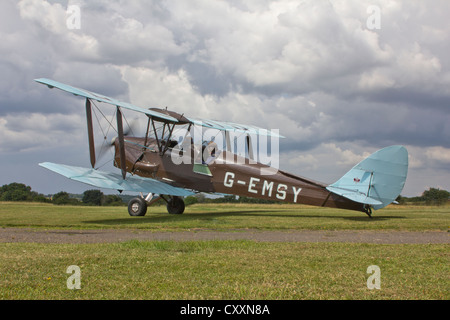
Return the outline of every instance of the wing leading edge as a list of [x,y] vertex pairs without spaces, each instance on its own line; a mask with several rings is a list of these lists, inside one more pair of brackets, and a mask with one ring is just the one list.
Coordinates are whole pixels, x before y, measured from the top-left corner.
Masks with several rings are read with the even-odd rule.
[[[154,118],[164,122],[169,122],[177,124],[184,124],[185,122],[170,115],[169,111],[157,109],[147,109],[109,97],[83,89],[78,88],[49,79],[43,78],[35,79],[36,82],[47,86],[51,89],[56,88],[74,95],[120,107],[137,112],[143,113]],[[249,134],[271,136],[279,138],[285,138],[275,131],[265,129],[255,126],[234,123],[230,122],[213,120],[196,118],[189,117],[189,118],[181,116],[181,118],[189,123],[202,126],[206,128],[216,129],[221,131],[242,132]]]
[[57,88],[61,90],[72,94],[76,96],[80,96],[89,99],[105,103],[124,108],[130,110],[146,114],[155,118],[165,120],[176,123],[178,122],[178,120],[168,115],[155,111],[149,109],[145,109],[126,102],[122,102],[113,98],[108,97],[100,94],[81,89],[68,85],[49,79],[42,78],[40,79],[35,79],[36,82],[47,85],[50,89]]
[[67,178],[90,185],[95,187],[114,190],[135,192],[152,193],[163,195],[167,195],[183,197],[186,196],[193,195],[194,193],[184,189],[175,187],[172,186],[160,181],[148,178],[143,178],[136,176],[132,176],[128,177],[124,180],[120,174],[102,172],[102,171],[91,169],[57,164],[45,162],[38,165],[59,174]]

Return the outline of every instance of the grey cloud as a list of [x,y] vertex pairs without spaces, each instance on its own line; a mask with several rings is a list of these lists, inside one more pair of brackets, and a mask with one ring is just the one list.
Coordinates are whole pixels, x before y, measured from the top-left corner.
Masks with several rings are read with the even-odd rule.
[[[19,117],[28,114],[41,114],[57,120],[47,128],[51,134],[59,133],[62,125],[72,115],[82,115],[83,100],[36,84],[32,79],[47,77],[127,101],[133,98],[146,103],[172,103],[177,110],[190,111],[219,119],[237,121],[279,129],[287,138],[280,146],[294,152],[316,152],[324,143],[349,144],[349,148],[381,147],[387,144],[405,144],[422,148],[433,146],[449,147],[450,62],[448,58],[450,27],[446,21],[450,2],[434,0],[431,4],[418,1],[305,1],[301,2],[275,1],[224,1],[220,2],[178,1],[60,1],[6,0],[0,6],[0,34],[3,44],[0,50],[0,118],[8,121],[1,129],[10,135],[11,143],[2,146],[13,152],[15,143],[26,141],[23,136],[16,135],[21,127]],[[80,3],[82,19],[82,30],[68,30],[65,24],[68,3]],[[368,5],[378,5],[382,10],[381,30],[367,30],[366,23]],[[40,141],[47,143],[54,141],[43,134]],[[132,70],[127,78],[123,69]],[[76,128],[68,126],[68,132],[75,132]]]

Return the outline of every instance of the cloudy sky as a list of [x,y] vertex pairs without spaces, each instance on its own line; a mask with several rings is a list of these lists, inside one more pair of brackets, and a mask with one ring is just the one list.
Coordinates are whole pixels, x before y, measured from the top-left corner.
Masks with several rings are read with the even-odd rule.
[[450,0],[394,0],[318,0],[300,1],[232,0],[228,1],[196,0],[147,1],[129,0],[88,1],[2,0],[0,6],[0,185],[16,182],[25,183],[40,193],[82,192],[90,187],[60,177],[38,166],[39,162],[47,161],[89,167],[84,100],[38,84],[33,79],[45,77],[107,95],[145,107],[164,107],[193,116],[251,124],[280,131],[286,138],[281,142],[280,169],[327,183],[334,182],[366,156],[383,147],[399,144],[406,146],[410,155],[410,169],[403,196],[415,196],[431,186],[450,190],[450,25],[448,21]]

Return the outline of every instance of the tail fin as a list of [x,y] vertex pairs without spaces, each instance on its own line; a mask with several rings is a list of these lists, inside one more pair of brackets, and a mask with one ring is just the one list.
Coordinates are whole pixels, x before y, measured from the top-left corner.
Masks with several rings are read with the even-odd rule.
[[393,202],[400,194],[403,189],[406,180],[408,168],[408,153],[405,147],[401,146],[392,146],[379,150],[361,162],[352,169],[339,180],[335,183],[327,187],[329,191],[349,199],[369,206],[376,210],[383,208]]

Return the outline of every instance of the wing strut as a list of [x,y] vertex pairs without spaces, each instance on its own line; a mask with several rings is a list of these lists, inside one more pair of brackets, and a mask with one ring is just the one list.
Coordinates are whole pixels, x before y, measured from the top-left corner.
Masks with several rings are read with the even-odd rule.
[[126,167],[125,148],[124,135],[123,128],[123,124],[122,113],[119,107],[117,105],[117,127],[118,131],[119,147],[120,163],[122,174],[123,179],[125,180],[126,176]]
[[90,160],[92,168],[94,168],[96,163],[95,147],[94,140],[93,127],[92,116],[92,112],[91,101],[87,97],[86,102],[86,112],[87,122],[88,136],[89,142],[90,156]]

